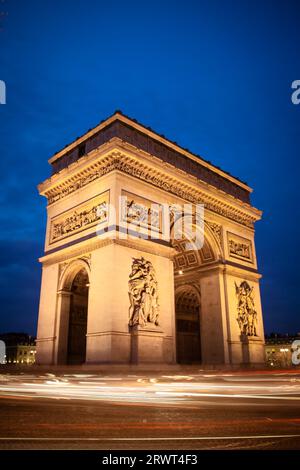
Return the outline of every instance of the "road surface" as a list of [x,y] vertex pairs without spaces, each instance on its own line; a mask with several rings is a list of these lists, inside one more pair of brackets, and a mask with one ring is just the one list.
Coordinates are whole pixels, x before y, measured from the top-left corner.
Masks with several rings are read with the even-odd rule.
[[143,449],[147,450],[252,449],[300,449],[300,373],[278,372],[210,373],[203,371],[195,371],[185,375],[164,372],[158,373],[115,374],[100,373],[59,373],[55,374],[37,373],[0,373],[0,449]]

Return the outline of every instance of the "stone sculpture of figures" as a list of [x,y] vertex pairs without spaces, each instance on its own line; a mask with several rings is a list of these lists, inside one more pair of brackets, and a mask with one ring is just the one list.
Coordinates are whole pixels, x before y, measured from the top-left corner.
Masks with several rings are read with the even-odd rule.
[[98,220],[100,222],[106,219],[108,211],[107,204],[106,202],[103,202],[97,206],[95,206],[88,210],[83,211],[79,213],[75,211],[71,216],[62,221],[58,223],[53,225],[52,236],[52,240],[63,236],[82,227],[93,223]]
[[144,327],[149,323],[158,326],[159,324],[158,319],[159,315],[158,294],[156,276],[152,263],[142,258],[133,258],[132,269],[129,279],[129,298],[130,302],[129,313],[129,326],[134,326],[139,325]]
[[248,336],[257,336],[257,313],[255,309],[253,295],[253,287],[251,288],[247,282],[243,281],[239,286],[235,283],[236,294],[238,301],[238,315],[237,320],[240,328],[241,334]]

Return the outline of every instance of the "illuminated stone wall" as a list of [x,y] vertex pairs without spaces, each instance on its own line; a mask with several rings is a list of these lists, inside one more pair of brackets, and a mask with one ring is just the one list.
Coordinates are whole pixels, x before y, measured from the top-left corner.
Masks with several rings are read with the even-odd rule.
[[[195,289],[198,298],[200,351],[195,357],[206,365],[254,365],[264,363],[264,337],[254,236],[254,224],[262,214],[243,199],[223,190],[228,180],[228,186],[249,195],[250,187],[204,161],[200,164],[212,175],[213,185],[180,168],[176,159],[166,162],[165,158],[113,135],[110,139],[73,160],[65,164],[39,187],[40,194],[48,198],[45,254],[40,260],[43,266],[37,341],[37,362],[43,364],[68,363],[68,335],[70,304],[72,300],[72,284],[77,273],[84,268],[88,278],[88,319],[86,337],[86,363],[176,363],[176,315],[175,300],[177,293]],[[186,240],[165,240],[163,231],[165,207],[183,203],[204,204],[204,244],[201,249],[186,249]],[[150,139],[179,153],[188,161],[196,165],[196,157],[132,121],[130,125]],[[136,283],[129,283],[133,272],[133,259],[146,260]],[[82,144],[84,137],[50,159],[52,165],[66,154]],[[128,119],[118,114],[101,126],[110,125],[112,119],[128,124]],[[130,308],[134,310],[138,320],[134,325],[129,324]],[[159,312],[157,324],[150,321],[155,308]],[[125,208],[120,205],[120,197],[127,197]],[[151,221],[154,238],[148,239]],[[155,283],[150,270],[155,271]],[[222,181],[222,187],[218,188],[217,181]],[[92,130],[86,137],[92,138]]]

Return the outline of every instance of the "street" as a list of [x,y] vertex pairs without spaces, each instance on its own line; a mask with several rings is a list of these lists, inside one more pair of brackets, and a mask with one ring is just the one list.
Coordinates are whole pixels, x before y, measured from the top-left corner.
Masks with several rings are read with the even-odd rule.
[[149,450],[170,449],[229,449],[300,449],[300,374],[294,371],[234,372],[218,373],[201,371],[194,368],[183,375],[173,372],[139,372],[127,374],[86,372],[72,373],[4,373],[0,374],[0,449],[144,449]]

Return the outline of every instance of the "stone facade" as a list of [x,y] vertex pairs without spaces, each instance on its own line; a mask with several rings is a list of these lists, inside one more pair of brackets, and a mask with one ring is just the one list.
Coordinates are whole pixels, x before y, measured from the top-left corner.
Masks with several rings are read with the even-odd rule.
[[[60,364],[71,363],[70,343],[77,337],[86,354],[77,355],[79,363],[156,363],[197,362],[207,365],[258,365],[264,362],[264,335],[254,237],[254,223],[261,218],[261,212],[249,204],[251,189],[244,183],[118,112],[50,159],[53,175],[39,186],[39,193],[48,199],[48,213],[44,255],[40,260],[43,266],[37,341],[37,362],[41,364]],[[200,249],[187,248],[187,239],[165,239],[166,208],[189,203],[204,204],[204,243]],[[85,279],[83,286],[78,283],[78,279]]]

